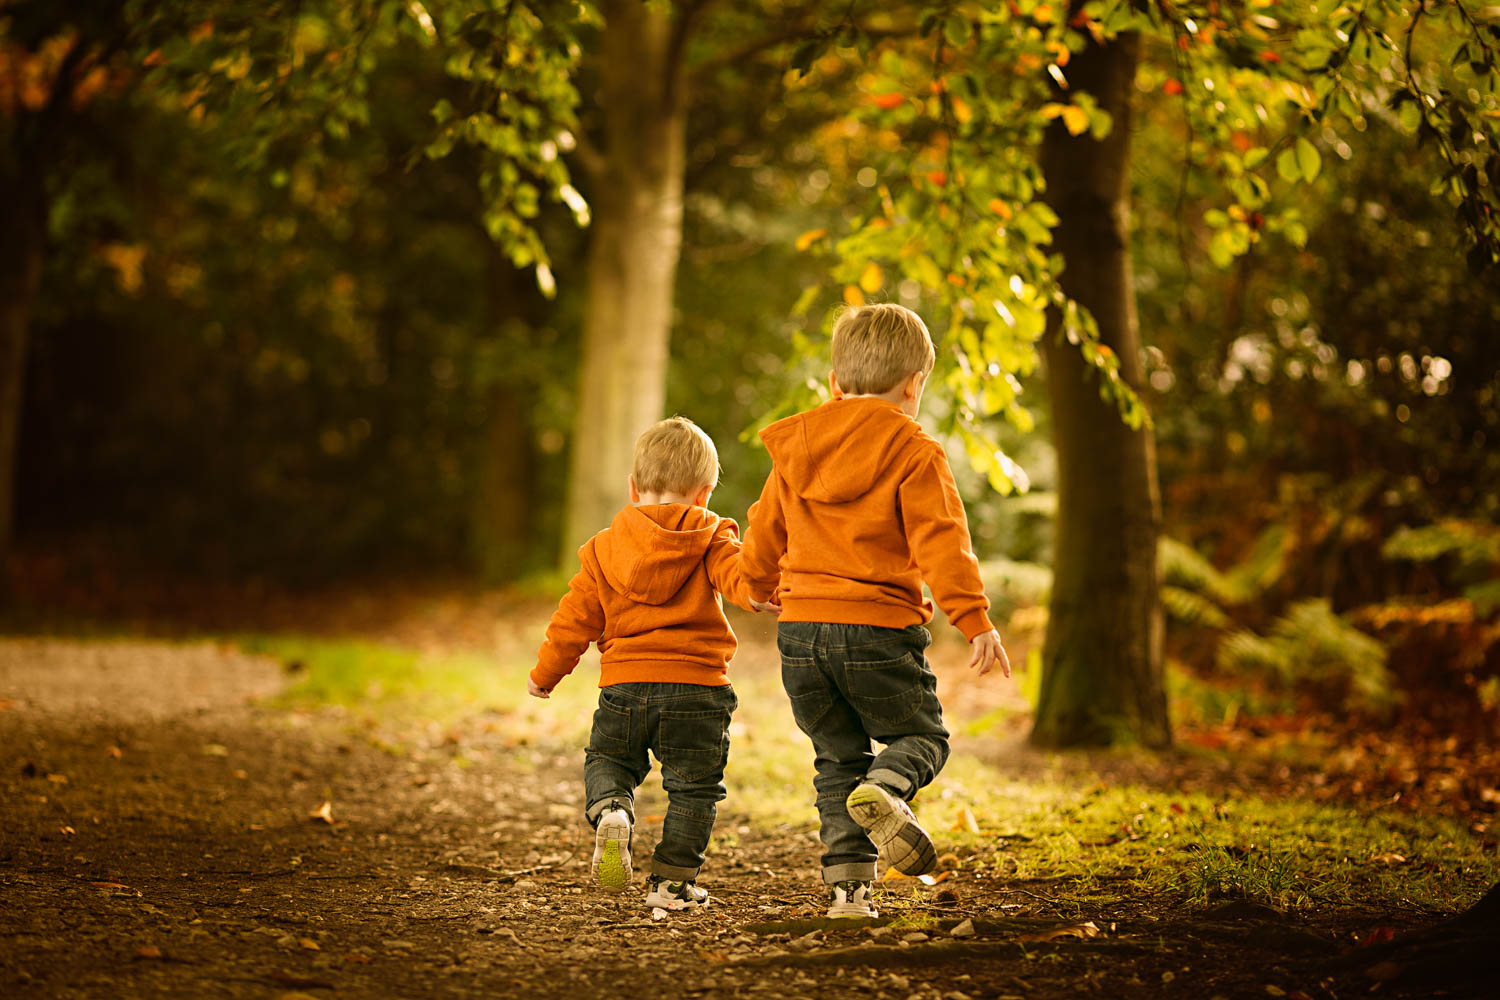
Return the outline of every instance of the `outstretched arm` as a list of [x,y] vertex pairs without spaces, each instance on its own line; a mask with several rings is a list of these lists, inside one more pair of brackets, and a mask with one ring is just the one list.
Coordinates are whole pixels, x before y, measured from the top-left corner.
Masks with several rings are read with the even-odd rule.
[[574,669],[591,642],[597,641],[602,636],[605,620],[597,583],[592,573],[589,546],[579,552],[583,561],[580,569],[570,582],[568,592],[562,599],[550,622],[534,668],[528,679],[528,691],[536,697],[547,697],[555,686]]
[[727,600],[744,610],[754,611],[742,571],[742,547],[739,537],[737,524],[731,519],[723,518],[705,556],[706,568],[712,587]]
[[774,467],[766,482],[759,500],[750,507],[747,519],[747,535],[740,554],[742,572],[750,601],[754,604],[770,606],[780,582],[780,564],[787,547],[787,538],[784,514],[780,501],[780,477]]

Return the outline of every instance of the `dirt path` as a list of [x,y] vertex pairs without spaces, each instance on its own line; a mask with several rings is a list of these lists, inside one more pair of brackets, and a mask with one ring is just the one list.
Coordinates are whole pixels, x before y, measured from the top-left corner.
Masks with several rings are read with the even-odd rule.
[[[464,735],[464,767],[438,732],[426,746],[391,746],[388,735],[337,712],[299,713],[262,707],[281,682],[279,665],[209,645],[0,640],[0,994],[9,997],[540,997],[856,996],[908,1000],[1032,997],[1265,997],[1267,982],[1298,980],[1297,966],[1333,954],[1332,928],[1295,927],[1251,906],[1189,921],[1133,900],[1065,920],[1035,888],[959,877],[931,895],[926,929],[817,924],[823,901],[806,832],[759,827],[730,808],[721,814],[717,849],[704,880],[718,902],[706,913],[655,921],[632,894],[602,896],[589,885],[589,837],[576,809],[581,795],[579,753],[569,746],[508,746],[502,724]],[[664,803],[647,794],[641,815],[659,814]],[[962,919],[972,920],[973,937],[948,933]],[[309,815],[330,801],[332,824]],[[656,834],[649,819],[640,831],[648,845]],[[1331,996],[1312,980],[1307,996]]]

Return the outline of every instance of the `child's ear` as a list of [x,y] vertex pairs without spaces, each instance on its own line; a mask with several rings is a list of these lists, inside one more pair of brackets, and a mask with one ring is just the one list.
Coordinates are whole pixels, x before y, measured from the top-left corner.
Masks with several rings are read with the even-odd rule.
[[915,372],[907,379],[903,389],[903,397],[910,399],[915,399],[921,394],[927,378],[927,373],[919,370]]
[[828,378],[829,385],[833,399],[843,399],[844,393],[839,385],[834,373],[830,371]]
[[637,488],[632,474],[627,476],[628,490],[629,498],[631,503],[636,504],[641,502],[640,494]]
[[707,508],[714,486],[710,484],[699,488],[692,498],[692,505]]

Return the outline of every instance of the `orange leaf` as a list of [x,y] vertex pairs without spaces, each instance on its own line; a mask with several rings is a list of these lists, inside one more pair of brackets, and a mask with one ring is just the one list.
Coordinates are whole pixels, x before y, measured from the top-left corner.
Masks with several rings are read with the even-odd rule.
[[1176,96],[1184,93],[1184,86],[1178,79],[1172,78],[1165,81],[1162,88],[1164,93],[1170,96]]
[[304,937],[297,940],[300,947],[306,950],[311,950],[316,951],[321,950],[317,942],[310,938]]
[[331,801],[325,800],[318,808],[309,814],[309,819],[318,820],[333,826],[335,821],[332,815]]
[[143,959],[163,959],[163,954],[159,947],[153,946],[142,946],[136,950],[135,957]]
[[994,213],[1007,221],[1013,217],[1013,212],[1009,205],[1005,202],[999,199],[992,199],[988,204],[989,209]]
[[1080,924],[1064,925],[1019,936],[1017,940],[1044,942],[1066,937],[1075,937],[1081,939],[1087,939],[1102,936],[1098,927],[1092,920]]
[[826,228],[819,228],[807,231],[798,236],[795,242],[795,249],[800,252],[805,251],[812,245],[827,234]]
[[887,93],[873,96],[871,100],[876,106],[884,110],[891,110],[902,105],[906,100],[905,96],[899,93]]
[[851,307],[857,307],[863,305],[865,300],[863,295],[858,287],[854,285],[849,285],[844,288],[843,297],[844,301]]
[[946,185],[948,178],[946,172],[941,170],[932,170],[926,176],[927,180],[937,186],[942,187]]
[[875,262],[869,262],[864,268],[859,281],[860,288],[866,293],[872,294],[878,291],[884,284],[884,277],[882,268]]
[[1089,118],[1087,112],[1075,105],[1067,105],[1062,112],[1063,121],[1069,133],[1075,136],[1080,135],[1089,129]]

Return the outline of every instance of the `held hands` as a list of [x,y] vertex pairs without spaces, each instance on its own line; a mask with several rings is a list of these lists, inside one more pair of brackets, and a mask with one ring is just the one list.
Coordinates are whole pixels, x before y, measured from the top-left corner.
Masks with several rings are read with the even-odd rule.
[[759,613],[769,613],[779,617],[782,610],[781,606],[772,602],[760,602],[750,598],[749,603],[754,610]]
[[977,667],[977,675],[982,676],[990,672],[997,665],[1007,679],[1011,676],[1011,669],[1008,657],[997,631],[993,629],[977,636],[971,641],[972,653],[970,667]]
[[527,688],[528,694],[535,698],[546,699],[550,698],[552,688],[542,688],[533,680],[528,675],[527,684]]

